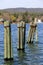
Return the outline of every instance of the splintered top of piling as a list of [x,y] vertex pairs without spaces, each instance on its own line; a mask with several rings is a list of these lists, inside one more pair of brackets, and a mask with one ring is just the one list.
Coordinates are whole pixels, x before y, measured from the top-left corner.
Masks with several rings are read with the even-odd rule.
[[30,26],[36,27],[37,25],[38,19],[36,18],[31,20],[33,21],[30,23]]
[[2,18],[0,18],[0,22],[4,22],[4,19]]
[[37,27],[37,25],[35,24],[30,24],[31,27]]
[[26,22],[22,21],[18,23],[17,26],[20,27],[25,27],[25,23]]
[[4,21],[4,26],[10,26],[10,21]]
[[33,20],[30,24],[31,27],[37,27],[37,22],[36,19],[33,23]]

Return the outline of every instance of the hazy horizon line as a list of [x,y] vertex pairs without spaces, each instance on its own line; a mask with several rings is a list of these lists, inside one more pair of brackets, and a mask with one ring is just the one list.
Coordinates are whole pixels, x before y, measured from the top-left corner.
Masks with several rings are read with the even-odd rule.
[[7,9],[13,8],[11,9],[16,8],[43,8],[43,7],[10,7],[8,8],[3,8],[1,9],[0,7],[0,10]]

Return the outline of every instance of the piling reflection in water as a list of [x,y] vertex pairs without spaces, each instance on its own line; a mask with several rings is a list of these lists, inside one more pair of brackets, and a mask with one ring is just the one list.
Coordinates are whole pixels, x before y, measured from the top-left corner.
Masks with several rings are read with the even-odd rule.
[[14,65],[14,62],[12,61],[5,61],[4,65]]
[[28,56],[31,56],[31,64],[33,65],[37,64],[35,65],[39,65],[39,61],[40,57],[38,55],[39,51],[38,47],[38,43],[36,43],[30,44],[32,43],[28,44],[29,49],[30,51],[30,55]]
[[25,54],[25,51],[23,50],[19,50],[18,52],[19,60],[22,60],[22,62]]
[[24,60],[26,55],[25,50],[19,50],[18,53],[19,61],[20,65],[27,65],[27,64]]
[[28,44],[30,52],[33,54],[38,53],[38,44],[37,43],[33,44],[35,43],[31,44],[32,43]]

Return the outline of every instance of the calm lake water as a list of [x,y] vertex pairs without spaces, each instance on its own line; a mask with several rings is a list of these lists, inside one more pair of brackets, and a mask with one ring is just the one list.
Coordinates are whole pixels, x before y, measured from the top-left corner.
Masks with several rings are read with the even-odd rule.
[[[13,24],[11,25],[11,29],[12,33],[11,31],[12,38],[12,42],[13,50],[14,61],[10,61],[6,62],[4,60],[4,26],[2,25],[0,25],[0,65],[43,65],[43,23],[39,24],[38,25],[38,43],[30,44],[25,43],[25,50],[24,51],[20,50],[22,51],[17,50],[18,39],[17,36],[18,35],[17,32],[18,32],[17,29],[17,24]],[[29,28],[29,24],[26,24],[26,41],[27,43],[28,32]]]

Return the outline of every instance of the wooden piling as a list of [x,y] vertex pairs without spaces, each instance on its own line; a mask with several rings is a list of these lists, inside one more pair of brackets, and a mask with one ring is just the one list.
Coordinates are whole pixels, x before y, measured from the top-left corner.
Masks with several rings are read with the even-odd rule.
[[11,26],[9,21],[4,21],[4,59],[7,60],[13,60],[12,50],[11,39]]
[[35,34],[35,42],[38,42],[38,35],[37,24],[38,20],[39,19],[35,18],[34,23],[36,25]]
[[35,42],[38,42],[38,31],[36,26],[36,28],[35,38]]
[[[34,22],[31,23],[30,26],[29,34],[28,39],[28,43],[33,43],[34,39],[34,37],[35,31],[37,33],[36,26],[37,28],[37,18],[35,18]],[[36,35],[37,35],[38,34],[36,34]],[[37,38],[36,37],[36,39],[37,39]]]
[[18,23],[18,42],[17,49],[21,50],[25,48],[25,36],[26,28],[25,30],[26,27],[25,22],[22,21]]

